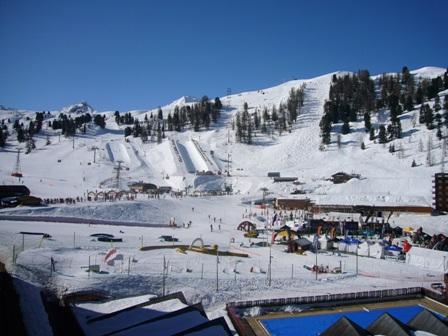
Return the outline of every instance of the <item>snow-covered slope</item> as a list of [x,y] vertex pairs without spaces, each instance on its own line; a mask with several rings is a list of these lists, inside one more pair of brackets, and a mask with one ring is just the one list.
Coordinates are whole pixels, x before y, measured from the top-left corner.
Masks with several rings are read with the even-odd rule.
[[[264,187],[279,195],[288,195],[295,187],[291,184],[275,184],[267,176],[268,171],[279,171],[284,176],[296,176],[305,184],[301,187],[313,197],[323,202],[354,203],[388,203],[431,204],[431,176],[442,169],[441,144],[435,137],[435,130],[430,131],[414,122],[418,115],[418,109],[400,116],[404,138],[394,141],[395,148],[402,150],[393,154],[389,153],[388,148],[370,141],[361,122],[351,123],[352,133],[342,136],[340,149],[336,144],[334,135],[331,143],[324,151],[319,150],[320,140],[319,124],[333,75],[342,75],[346,72],[337,72],[310,79],[290,81],[271,88],[235,94],[221,98],[224,108],[221,119],[207,131],[195,132],[188,130],[181,133],[168,132],[161,145],[154,142],[143,144],[139,138],[128,137],[127,143],[123,136],[124,126],[117,126],[112,112],[102,112],[106,117],[106,128],[90,127],[85,134],[77,135],[74,142],[70,139],[58,136],[58,132],[46,127],[46,123],[58,115],[52,111],[52,116],[44,121],[43,131],[36,136],[37,150],[27,155],[21,155],[21,164],[24,175],[23,183],[29,186],[35,195],[44,197],[83,196],[87,190],[114,187],[117,162],[122,161],[124,169],[121,173],[121,187],[125,187],[127,183],[138,180],[170,186],[177,191],[190,187],[199,189],[220,189],[226,184],[232,184],[234,192],[256,195],[261,194],[260,188]],[[291,88],[298,88],[305,84],[305,102],[300,114],[290,133],[269,136],[257,134],[252,145],[236,143],[231,124],[236,112],[241,111],[244,103],[248,104],[250,113],[287,102]],[[18,144],[13,133],[8,140],[8,146],[0,152],[0,183],[18,183],[16,179],[10,176],[16,161],[16,149],[24,144]],[[338,171],[361,173],[362,179],[336,186],[325,180]],[[445,68],[425,67],[411,72],[417,77],[430,78],[444,74]],[[189,97],[183,97],[161,108],[165,116],[177,106],[195,103],[196,99]],[[388,111],[382,111],[372,118],[373,125],[377,127],[388,120]],[[432,139],[433,167],[425,166],[428,138]],[[5,110],[1,112],[2,118],[18,117],[22,121],[28,113]],[[156,109],[144,111],[130,111],[133,116],[142,120],[145,114],[156,113]],[[196,176],[195,171],[223,172],[222,176]],[[94,147],[99,148],[96,152],[96,163],[93,163]],[[366,150],[361,150],[360,142],[365,142]],[[45,145],[47,134],[52,144]],[[417,167],[411,168],[412,160],[417,162]],[[224,173],[230,167],[230,178]],[[91,108],[86,103],[82,107]]]

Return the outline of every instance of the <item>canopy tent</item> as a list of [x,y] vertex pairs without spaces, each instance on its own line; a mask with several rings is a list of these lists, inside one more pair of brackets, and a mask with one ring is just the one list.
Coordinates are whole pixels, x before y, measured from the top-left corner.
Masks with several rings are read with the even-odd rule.
[[414,245],[406,255],[406,262],[409,264],[433,270],[435,271],[446,272],[448,271],[448,252],[416,247]]
[[319,239],[319,244],[321,249],[326,251],[329,246],[328,242],[329,240],[327,236],[321,236]]
[[305,238],[299,238],[297,239],[288,241],[288,248],[287,250],[289,253],[301,251],[305,251],[310,249],[312,245],[312,242]]
[[338,248],[339,252],[340,251],[351,253],[357,253],[357,249],[359,244],[362,242],[358,240],[359,239],[349,237],[339,241]]
[[296,239],[298,236],[296,232],[292,230],[288,229],[284,229],[286,230],[282,230],[273,234],[272,238],[272,242],[279,241],[288,241],[292,239]]
[[255,230],[257,226],[253,223],[249,221],[243,221],[238,225],[237,230],[243,231],[247,232]]
[[393,257],[397,257],[401,254],[402,250],[402,248],[398,246],[394,245],[390,245],[390,246],[385,247],[384,252],[385,256]]

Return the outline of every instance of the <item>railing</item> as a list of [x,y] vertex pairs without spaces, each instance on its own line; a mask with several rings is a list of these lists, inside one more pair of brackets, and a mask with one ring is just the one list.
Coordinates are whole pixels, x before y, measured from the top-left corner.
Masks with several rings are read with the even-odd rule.
[[308,296],[289,298],[268,299],[232,302],[227,303],[227,307],[234,307],[239,308],[259,306],[273,306],[299,304],[321,303],[356,300],[361,299],[393,298],[403,296],[412,296],[424,294],[422,287],[412,287],[410,288],[390,289],[374,291],[370,291],[347,293],[331,294],[312,296]]

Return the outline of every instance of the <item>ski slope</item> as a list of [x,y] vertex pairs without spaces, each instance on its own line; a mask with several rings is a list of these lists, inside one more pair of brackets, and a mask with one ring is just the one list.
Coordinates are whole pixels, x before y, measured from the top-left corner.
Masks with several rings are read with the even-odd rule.
[[[33,195],[41,197],[83,197],[88,190],[107,190],[113,186],[118,161],[123,161],[122,188],[126,189],[128,183],[141,181],[170,186],[175,190],[208,191],[232,185],[235,195],[220,197],[198,197],[149,199],[140,196],[135,202],[87,203],[31,208],[1,209],[0,215],[38,216],[59,218],[72,217],[83,219],[80,224],[38,222],[0,221],[0,257],[14,274],[27,281],[56,290],[60,293],[92,288],[109,290],[119,297],[142,294],[160,294],[162,265],[165,258],[170,265],[166,284],[169,292],[183,290],[190,302],[202,302],[211,316],[224,315],[224,303],[231,300],[268,298],[409,286],[427,286],[442,279],[443,273],[404,264],[359,257],[360,277],[354,277],[355,260],[353,256],[321,254],[319,263],[337,266],[341,263],[346,272],[343,276],[330,275],[317,279],[302,266],[314,264],[314,254],[301,256],[285,254],[282,246],[274,246],[270,252],[268,248],[249,247],[252,242],[270,239],[265,236],[258,240],[245,238],[236,228],[248,213],[255,212],[260,217],[273,215],[252,207],[250,201],[262,197],[262,188],[266,188],[271,196],[288,197],[296,187],[307,191],[306,196],[320,203],[337,204],[430,205],[432,201],[432,176],[448,162],[442,156],[442,146],[435,136],[435,131],[414,123],[419,107],[400,115],[404,138],[393,141],[401,154],[388,152],[388,148],[369,140],[362,122],[351,123],[352,133],[341,136],[341,147],[337,146],[335,132],[329,146],[320,151],[319,124],[333,75],[342,75],[346,72],[337,72],[310,79],[290,81],[271,88],[240,93],[220,98],[225,107],[219,123],[199,133],[188,130],[178,133],[168,133],[160,145],[129,136],[125,141],[123,134],[124,125],[116,125],[112,111],[101,112],[106,116],[106,129],[90,126],[85,134],[77,134],[76,139],[60,137],[58,132],[46,127],[36,137],[36,150],[21,156],[23,180],[19,181],[10,175],[16,161],[16,148],[24,148],[10,135],[7,148],[0,150],[0,184],[22,183],[30,188]],[[290,90],[306,84],[304,105],[291,133],[255,136],[253,145],[236,143],[231,124],[236,113],[247,102],[251,113],[286,101]],[[199,237],[208,245],[218,245],[220,249],[249,254],[251,258],[221,257],[218,270],[220,290],[216,292],[216,257],[194,253],[180,254],[173,249],[140,251],[142,245],[171,245],[159,241],[159,235],[174,235],[186,246]],[[423,227],[425,232],[448,234],[446,217],[400,215],[390,218],[393,225]],[[96,242],[89,234],[104,232],[123,238],[123,243],[116,244],[122,259],[110,266],[102,261],[112,244]],[[54,238],[47,240],[27,237],[15,265],[11,264],[12,248],[22,245],[20,231],[41,231],[50,233]],[[361,174],[361,178],[337,186],[326,179],[338,171]],[[266,175],[270,171],[278,171],[283,176],[296,176],[303,184],[298,187],[288,183],[275,183]],[[427,67],[411,72],[420,78],[430,78],[443,73],[446,69]],[[1,111],[1,118],[16,118],[26,123],[26,117],[33,111]],[[165,116],[177,106],[192,104],[195,100],[191,98],[182,98],[162,108]],[[89,259],[103,268],[104,273],[88,276],[84,269]],[[146,228],[143,223],[167,223],[174,220],[180,228]],[[271,251],[274,278],[271,287],[266,284],[266,271]],[[120,221],[120,226],[110,226],[84,223],[90,219]],[[371,120],[375,128],[388,119],[388,111],[382,111]],[[428,139],[432,139],[433,166],[426,165]],[[49,261],[52,256],[57,262],[57,272],[50,277]],[[221,176],[196,176],[197,171],[223,172]],[[156,110],[129,111],[139,119]],[[143,227],[121,225],[127,222],[141,222]],[[53,111],[47,122],[55,118],[59,111]],[[360,142],[365,142],[366,150],[360,150]],[[98,147],[95,163],[93,147]],[[181,225],[192,221],[189,229]],[[414,159],[418,167],[410,168]],[[224,172],[229,166],[231,177]],[[127,270],[129,260],[131,265],[129,276]],[[47,135],[52,143],[46,146]]]

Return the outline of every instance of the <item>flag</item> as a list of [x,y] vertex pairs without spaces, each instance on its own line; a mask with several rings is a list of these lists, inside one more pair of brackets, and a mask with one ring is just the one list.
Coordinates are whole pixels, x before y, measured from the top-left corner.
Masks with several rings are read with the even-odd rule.
[[117,255],[117,249],[115,248],[113,248],[109,250],[106,255],[104,259],[105,263],[106,262],[113,260]]

